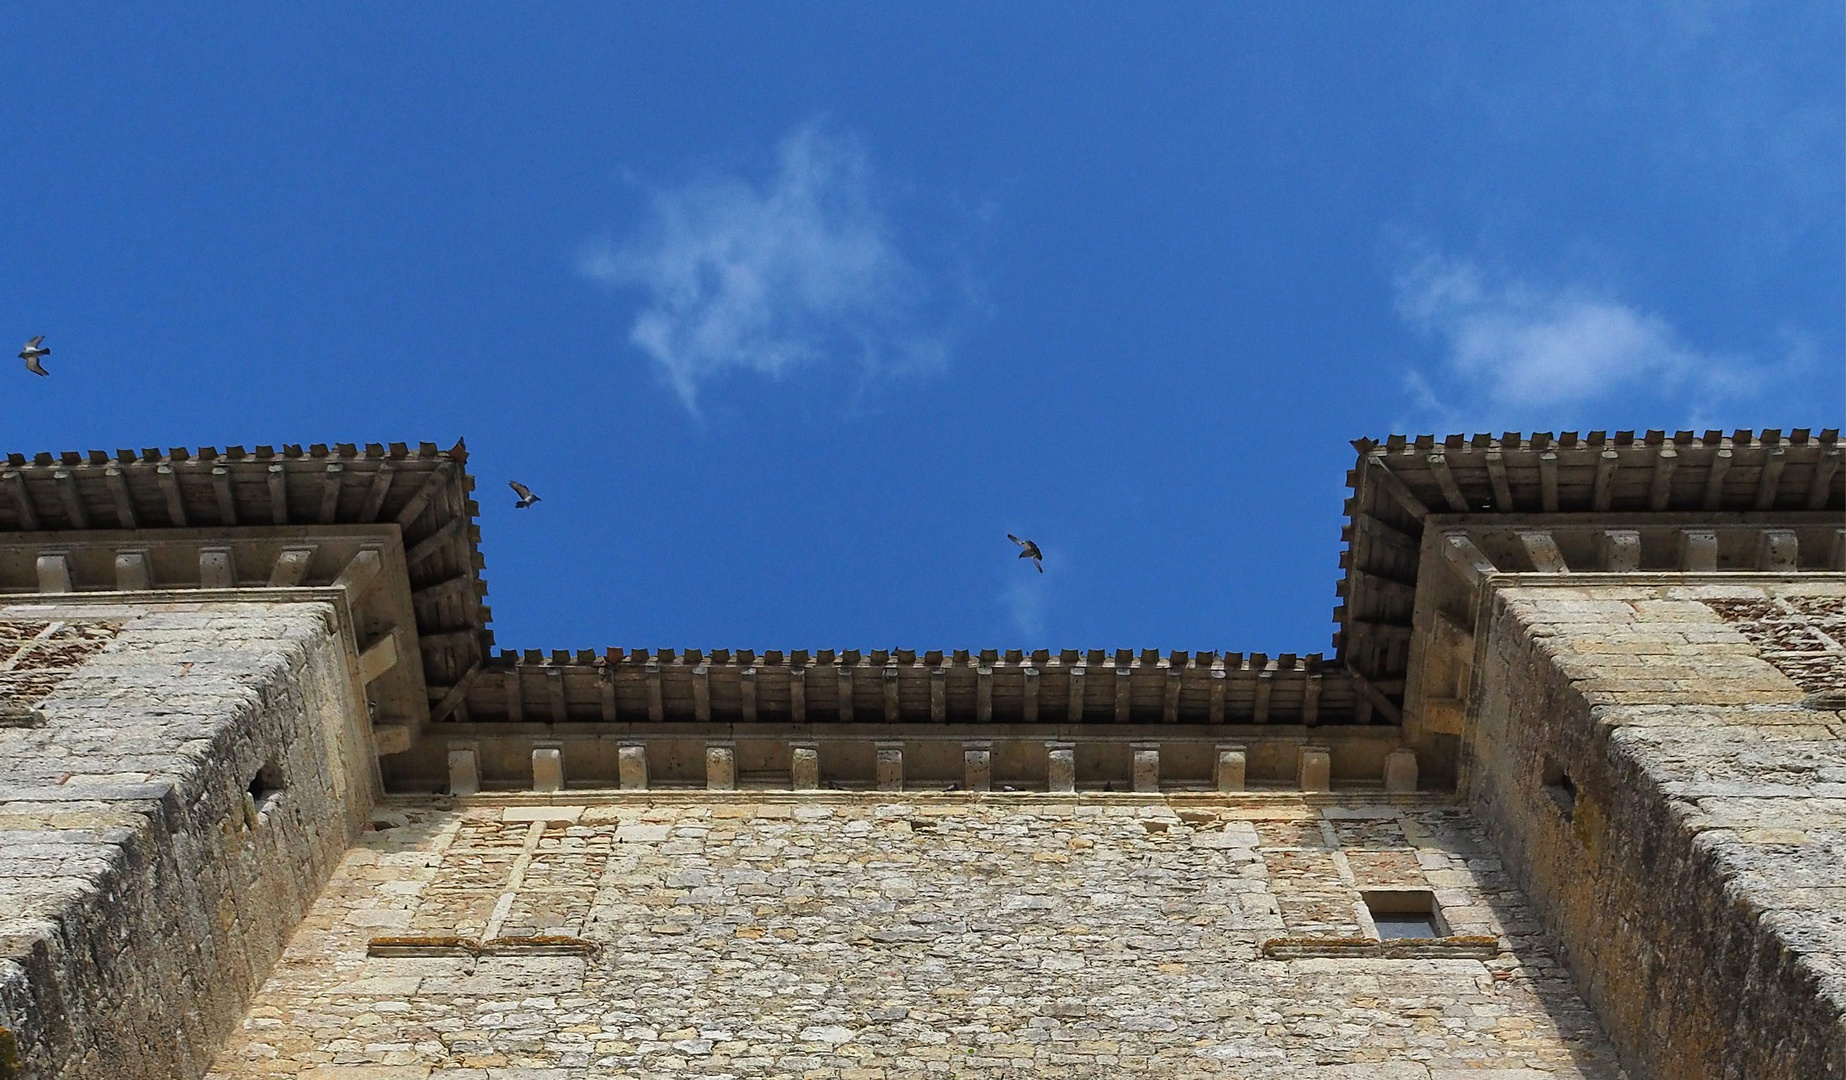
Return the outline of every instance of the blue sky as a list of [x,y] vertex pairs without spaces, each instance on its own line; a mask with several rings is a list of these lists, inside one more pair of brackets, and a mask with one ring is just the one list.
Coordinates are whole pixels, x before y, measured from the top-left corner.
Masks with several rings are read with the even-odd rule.
[[[0,116],[10,161],[0,178],[0,336],[49,335],[51,378],[6,376],[6,450],[468,438],[499,645],[515,647],[1108,647],[1322,651],[1329,641],[1348,439],[1404,431],[1840,426],[1846,407],[1843,16],[1839,4],[809,5],[7,5],[0,22],[11,56]],[[1015,559],[1008,531],[1038,539],[1048,556],[1043,577]],[[544,496],[532,511],[512,510],[512,477]]]

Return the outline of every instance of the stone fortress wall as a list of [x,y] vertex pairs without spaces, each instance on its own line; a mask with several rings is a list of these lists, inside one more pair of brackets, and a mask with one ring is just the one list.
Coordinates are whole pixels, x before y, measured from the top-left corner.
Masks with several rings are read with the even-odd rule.
[[0,864],[0,1078],[127,1080],[198,1076],[266,976],[368,815],[377,793],[375,755],[355,677],[350,630],[342,631],[343,599],[156,603],[73,598],[0,606]]
[[1374,1076],[1404,1080],[1750,1077],[1846,1080],[1846,859],[1842,715],[1846,481],[1837,430],[1360,440],[1332,657],[1177,651],[648,650],[494,655],[464,447],[332,445],[11,456],[0,470],[0,979],[0,1079],[292,1076],[320,1080],[570,1080],[582,1076]]
[[[792,1076],[862,1080],[934,1077],[1337,1077],[1400,1080],[1558,1080],[1626,1075],[1479,825],[1448,797],[1286,793],[1102,795],[732,791],[477,796],[448,807],[397,799],[348,856],[210,1074],[210,1080],[572,1080],[610,1076]],[[1363,894],[1382,890],[1434,891],[1448,937],[1387,952],[1377,942]]]

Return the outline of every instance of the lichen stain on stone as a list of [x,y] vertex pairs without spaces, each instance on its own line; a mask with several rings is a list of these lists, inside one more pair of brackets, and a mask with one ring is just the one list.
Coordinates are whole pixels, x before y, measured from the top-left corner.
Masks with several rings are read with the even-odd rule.
[[1586,858],[1593,863],[1601,860],[1606,844],[1606,817],[1600,803],[1592,796],[1579,789],[1571,819],[1572,833],[1584,850]]

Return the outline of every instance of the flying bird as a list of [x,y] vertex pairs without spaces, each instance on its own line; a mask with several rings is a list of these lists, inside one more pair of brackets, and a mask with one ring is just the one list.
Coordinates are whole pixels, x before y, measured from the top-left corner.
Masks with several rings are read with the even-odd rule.
[[527,486],[517,481],[509,481],[509,485],[518,497],[515,507],[523,509],[541,500],[539,496],[533,494]]
[[26,342],[18,355],[25,363],[27,369],[33,373],[42,376],[49,375],[48,371],[40,364],[39,358],[50,354],[50,350],[41,346],[45,335],[38,335]]
[[1021,547],[1019,558],[1032,560],[1038,572],[1043,573],[1042,560],[1042,553],[1036,542],[1025,540],[1011,534],[1007,534],[1008,539]]

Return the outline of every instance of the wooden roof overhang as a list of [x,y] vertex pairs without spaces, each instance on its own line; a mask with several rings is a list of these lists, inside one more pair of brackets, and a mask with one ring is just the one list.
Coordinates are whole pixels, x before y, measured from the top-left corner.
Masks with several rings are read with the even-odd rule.
[[[1474,528],[1541,519],[1568,540],[1570,522],[1665,521],[1693,514],[1737,528],[1846,508],[1846,483],[1837,431],[1747,432],[1488,435],[1361,440],[1347,513],[1335,655],[1137,651],[981,652],[612,649],[601,652],[494,652],[466,449],[425,443],[301,445],[10,455],[0,472],[0,571],[0,593],[42,588],[23,553],[70,540],[70,587],[79,591],[124,589],[123,564],[98,553],[144,551],[145,588],[209,586],[201,552],[225,545],[233,585],[327,584],[343,573],[348,548],[371,537],[395,543],[406,575],[429,722],[822,722],[1146,724],[1340,724],[1399,721],[1422,535],[1431,520]],[[317,538],[321,556],[287,563],[296,537]]]
[[[166,449],[10,454],[0,468],[0,528],[12,557],[0,558],[0,592],[39,592],[30,557],[22,563],[19,553],[36,548],[68,548],[68,587],[76,591],[193,588],[215,584],[200,552],[222,546],[227,586],[328,585],[341,575],[361,541],[396,547],[385,564],[404,567],[416,647],[422,670],[418,680],[439,706],[488,655],[492,644],[472,490],[464,443],[445,450],[427,442]],[[140,579],[130,583],[116,550],[128,554]]]
[[1674,548],[1651,533],[1695,527],[1711,532],[1727,553],[1717,568],[1749,569],[1757,547],[1728,539],[1779,527],[1803,535],[1798,569],[1838,570],[1837,531],[1846,502],[1846,479],[1838,430],[1665,431],[1426,436],[1357,440],[1358,466],[1349,474],[1339,606],[1334,610],[1336,659],[1370,687],[1400,705],[1409,656],[1424,531],[1437,524],[1486,569],[1549,571],[1541,540],[1524,546],[1514,533],[1526,527],[1546,533],[1553,562],[1584,566],[1577,552],[1612,526],[1634,530],[1647,556],[1640,569],[1681,569],[1667,560]]
[[603,652],[502,652],[473,678],[456,719],[484,722],[902,723],[1191,724],[1347,724],[1374,718],[1346,673],[1316,655],[1133,650],[932,652],[905,650],[841,651],[610,649]]

